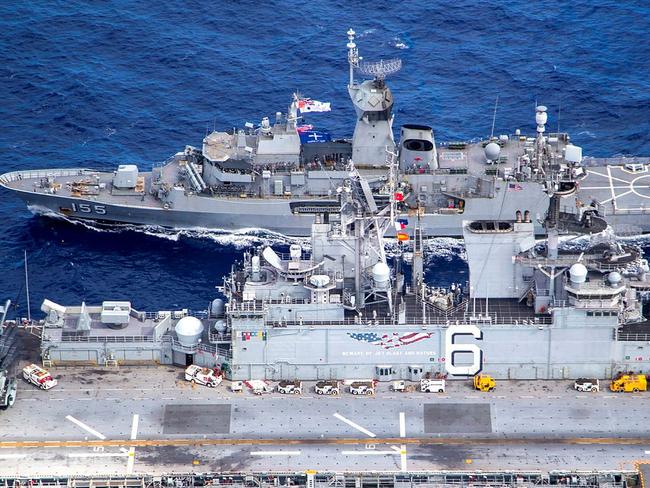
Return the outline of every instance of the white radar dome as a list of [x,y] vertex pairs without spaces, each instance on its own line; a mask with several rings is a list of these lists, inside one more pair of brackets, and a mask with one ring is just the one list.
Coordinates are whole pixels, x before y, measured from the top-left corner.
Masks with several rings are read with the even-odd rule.
[[372,275],[375,287],[380,288],[385,288],[389,282],[390,276],[390,270],[386,263],[382,262],[377,262],[373,267],[372,271]]
[[493,161],[497,160],[499,158],[501,149],[499,145],[500,144],[498,144],[494,142],[490,142],[490,143],[486,145],[484,150],[485,154],[485,156],[488,160]]
[[619,272],[613,271],[608,274],[607,279],[610,284],[614,286],[615,285],[619,284],[621,282],[622,278],[621,274]]
[[204,328],[203,324],[197,317],[187,316],[179,320],[175,327],[176,334],[180,343],[185,346],[195,346],[199,341],[203,332]]
[[215,323],[214,327],[216,332],[220,334],[224,334],[227,330],[227,325],[225,321],[223,320],[219,320]]
[[574,263],[569,270],[570,278],[571,282],[575,284],[584,283],[586,279],[587,273],[587,268],[583,264],[579,263]]

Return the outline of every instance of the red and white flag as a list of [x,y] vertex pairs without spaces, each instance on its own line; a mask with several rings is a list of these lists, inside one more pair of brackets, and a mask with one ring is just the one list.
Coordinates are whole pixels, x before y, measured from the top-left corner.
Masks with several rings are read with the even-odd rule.
[[326,112],[331,111],[331,102],[322,102],[314,100],[308,99],[299,99],[298,102],[298,110],[303,113],[312,112]]

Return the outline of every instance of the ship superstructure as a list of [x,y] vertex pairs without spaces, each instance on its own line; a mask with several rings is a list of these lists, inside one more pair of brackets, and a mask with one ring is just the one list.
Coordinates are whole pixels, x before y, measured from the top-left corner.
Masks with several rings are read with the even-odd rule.
[[[404,191],[403,209],[413,212],[420,208],[423,235],[461,236],[463,220],[507,220],[518,211],[531,213],[537,235],[543,233],[542,221],[550,199],[544,187],[550,173],[559,181],[581,182],[582,186],[564,210],[576,214],[589,210],[607,216],[611,225],[629,232],[650,231],[650,219],[638,218],[647,215],[648,158],[593,160],[582,156],[582,148],[572,144],[568,134],[546,132],[547,108],[538,106],[535,114],[537,133],[530,138],[518,129],[509,134],[494,135],[474,143],[452,142],[437,144],[431,126],[420,124],[405,124],[399,130],[399,142],[395,142],[392,129],[394,97],[385,79],[401,68],[401,60],[361,61],[353,30],[349,30],[347,43],[349,68],[348,91],[357,117],[352,139],[332,139],[306,123],[308,101],[296,93],[285,113],[279,112],[238,129],[211,132],[204,137],[201,147],[188,146],[149,172],[144,172],[135,164],[120,164],[116,171],[106,172],[82,168],[13,171],[0,176],[1,185],[17,193],[36,212],[109,223],[145,224],[173,228],[199,228],[233,230],[261,227],[289,235],[308,236],[314,215],[339,210],[335,192],[354,165],[367,182],[379,207],[388,204],[386,150],[399,152],[399,179]],[[355,79],[357,73],[370,79]]]
[[[544,223],[550,236],[545,247],[535,243],[535,226],[529,213],[516,213],[510,220],[464,221],[463,226],[471,280],[450,290],[429,286],[422,280],[422,233],[416,229],[412,269],[407,269],[400,253],[390,260],[384,252],[384,234],[399,220],[396,177],[387,180],[393,194],[388,205],[378,210],[364,179],[355,170],[336,192],[340,202],[339,213],[323,212],[313,223],[310,250],[293,244],[286,255],[267,247],[249,251],[224,279],[223,298],[214,299],[208,311],[195,317],[188,311],[145,313],[134,311],[129,302],[104,302],[101,307],[63,307],[46,301],[42,341],[43,356],[53,363],[87,361],[98,363],[152,361],[168,364],[219,366],[232,379],[300,380],[362,378],[419,380],[423,375],[446,372],[448,333],[458,327],[460,344],[475,343],[484,353],[484,368],[498,378],[548,378],[608,377],[621,370],[650,366],[650,327],[643,315],[643,299],[650,286],[647,263],[638,249],[618,242],[597,215],[577,219],[560,211],[562,201],[573,197],[577,186],[547,182],[551,204]],[[593,234],[589,247],[577,252],[564,251],[557,246],[557,236],[562,232]],[[479,326],[483,338],[467,336],[461,327]],[[388,158],[389,174],[396,175],[394,158]]]

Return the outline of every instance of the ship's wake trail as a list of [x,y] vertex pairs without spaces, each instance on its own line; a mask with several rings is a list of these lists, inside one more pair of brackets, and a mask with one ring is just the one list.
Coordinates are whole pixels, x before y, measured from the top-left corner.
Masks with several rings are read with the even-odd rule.
[[[29,209],[32,213],[84,228],[90,231],[105,233],[117,233],[132,232],[176,242],[184,240],[209,240],[221,246],[230,246],[236,249],[246,249],[251,247],[264,245],[273,246],[287,246],[296,242],[306,249],[310,249],[310,239],[306,237],[293,237],[261,228],[246,228],[235,231],[199,228],[171,229],[155,225],[115,224],[107,224],[71,218],[55,213],[45,207],[30,206]],[[464,239],[449,237],[424,238],[424,254],[425,262],[428,266],[433,262],[449,262],[457,260],[466,261]],[[580,236],[560,236],[560,248],[567,250],[580,250],[589,246],[591,236],[584,235]],[[411,245],[400,242],[393,238],[385,238],[386,256],[393,257],[401,253],[410,253]],[[650,234],[644,235],[619,235],[617,239],[645,248],[650,247]],[[546,239],[539,239],[537,245],[542,245]]]
[[236,249],[244,249],[259,245],[280,246],[298,243],[305,247],[309,247],[309,238],[303,237],[292,237],[265,229],[259,228],[245,228],[234,231],[200,228],[189,228],[173,229],[152,225],[139,225],[124,223],[100,223],[88,220],[75,219],[53,212],[49,209],[37,206],[30,206],[29,210],[36,215],[54,219],[67,224],[78,226],[93,232],[115,234],[119,233],[132,232],[176,242],[184,240],[210,240],[221,246],[231,246]]

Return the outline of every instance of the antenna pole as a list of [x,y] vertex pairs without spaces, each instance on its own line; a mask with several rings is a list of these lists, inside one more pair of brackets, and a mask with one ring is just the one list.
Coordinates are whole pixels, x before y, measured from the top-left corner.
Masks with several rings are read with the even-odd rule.
[[27,253],[25,249],[24,251],[24,268],[25,274],[26,296],[28,320],[31,324],[31,317],[30,298],[29,287],[28,272]]
[[490,139],[492,139],[494,135],[494,131],[496,118],[497,111],[499,98],[499,95],[497,95],[495,103],[494,111],[493,115],[493,119],[492,123]]
[[348,41],[347,46],[348,50],[349,72],[349,87],[352,87],[354,84],[354,68],[359,66],[359,61],[358,50],[354,41],[355,37],[355,32],[352,28],[347,31]]

